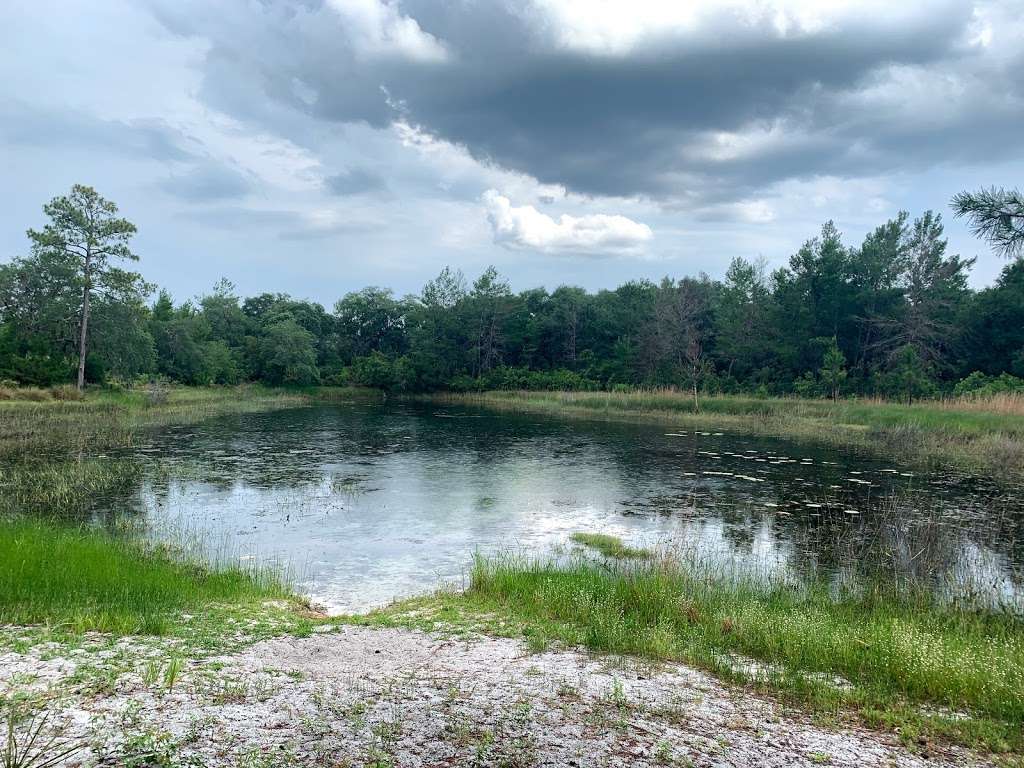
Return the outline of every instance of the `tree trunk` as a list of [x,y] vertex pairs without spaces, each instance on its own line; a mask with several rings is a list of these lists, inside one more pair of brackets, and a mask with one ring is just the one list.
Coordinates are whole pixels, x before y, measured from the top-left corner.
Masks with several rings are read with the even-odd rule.
[[85,381],[85,369],[87,346],[87,335],[90,305],[91,258],[87,251],[85,262],[83,300],[80,328],[79,359],[77,382],[77,387],[80,392],[83,388]]

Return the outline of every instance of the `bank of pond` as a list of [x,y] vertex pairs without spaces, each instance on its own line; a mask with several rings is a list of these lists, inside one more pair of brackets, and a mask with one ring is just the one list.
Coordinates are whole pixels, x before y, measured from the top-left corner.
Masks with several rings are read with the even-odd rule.
[[[0,404],[0,644],[26,642],[12,627],[31,627],[37,642],[71,643],[88,631],[203,642],[207,654],[242,621],[254,639],[342,623],[407,627],[460,636],[514,635],[536,653],[557,644],[699,666],[734,684],[769,691],[817,714],[897,731],[906,743],[933,737],[995,753],[1024,754],[1023,502],[999,469],[956,466],[957,453],[996,439],[1016,442],[1024,432],[1024,411],[1015,400],[918,405],[706,399],[698,407],[681,393],[508,393],[382,402],[377,392],[176,389],[89,394],[84,399]],[[867,445],[878,435],[956,446],[926,455]]]
[[996,753],[1024,752],[1024,625],[1018,616],[940,602],[929,592],[897,592],[882,583],[844,591],[824,581],[776,582],[728,577],[668,552],[631,550],[620,543],[605,556],[592,547],[557,560],[513,556],[477,557],[465,589],[437,591],[364,614],[331,617],[316,611],[277,574],[253,566],[200,564],[165,548],[89,528],[31,521],[0,523],[0,625],[41,625],[40,642],[67,641],[85,632],[215,637],[238,618],[255,625],[268,613],[292,615],[278,630],[309,635],[317,626],[344,623],[407,627],[442,633],[523,637],[536,653],[555,645],[581,646],[598,653],[630,654],[654,660],[678,660],[710,671],[727,681],[776,693],[812,711],[897,732],[911,745],[919,738],[938,738]]

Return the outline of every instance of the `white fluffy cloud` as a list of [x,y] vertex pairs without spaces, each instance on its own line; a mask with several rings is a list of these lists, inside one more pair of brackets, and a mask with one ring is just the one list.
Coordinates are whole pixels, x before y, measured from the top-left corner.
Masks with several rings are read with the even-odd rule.
[[495,242],[506,247],[531,249],[549,253],[562,252],[588,253],[596,255],[638,253],[654,235],[650,227],[621,215],[592,214],[576,217],[565,213],[556,220],[529,205],[513,206],[511,199],[490,188],[482,197],[492,229]]
[[931,11],[922,3],[899,4],[884,0],[692,0],[674,3],[663,0],[608,0],[598,3],[588,0],[535,0],[523,6],[521,13],[564,48],[596,55],[628,55],[651,43],[673,39],[701,44],[709,31],[725,27],[740,35],[750,33],[769,34],[781,39],[817,34],[830,28],[855,23],[866,18],[892,26],[905,25]]
[[357,53],[365,57],[382,57],[395,56],[415,62],[427,63],[444,61],[449,55],[442,43],[421,28],[416,20],[402,14],[394,4],[379,0],[331,0],[330,5],[344,20]]

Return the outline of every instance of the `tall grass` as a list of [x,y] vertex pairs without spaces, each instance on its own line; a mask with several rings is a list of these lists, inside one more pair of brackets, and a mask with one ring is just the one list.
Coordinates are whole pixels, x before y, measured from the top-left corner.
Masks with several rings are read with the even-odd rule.
[[83,398],[74,389],[59,388],[55,397],[51,391],[17,388],[18,398],[4,399],[0,391],[0,514],[22,512],[67,517],[86,511],[95,500],[132,484],[140,471],[137,463],[128,458],[112,458],[106,452],[132,446],[146,431],[176,424],[192,424],[218,415],[250,413],[304,405],[314,401],[351,397],[359,392],[344,389],[276,390],[257,385],[244,385],[236,387],[162,387],[127,390],[88,390]]
[[436,396],[439,401],[476,404],[502,409],[601,419],[664,421],[697,429],[717,428],[825,443],[923,463],[958,466],[969,470],[990,472],[1007,479],[1024,477],[1024,396],[1003,394],[987,398],[962,398],[921,402],[909,405],[877,400],[854,399],[837,401],[796,398],[759,398],[729,395],[704,396],[696,408],[691,394],[674,390],[656,389],[619,392],[490,392],[479,394],[452,394]]
[[[928,730],[997,750],[1024,748],[1024,624],[1013,616],[960,610],[939,604],[926,594],[897,596],[885,587],[838,594],[823,582],[799,585],[720,577],[708,571],[693,570],[671,558],[613,568],[581,558],[564,564],[502,556],[495,559],[477,559],[464,601],[520,619],[531,635],[583,645],[594,650],[687,661],[731,678],[757,682],[825,707],[853,706],[869,719]],[[932,716],[921,705],[934,708]]]
[[231,566],[208,568],[178,557],[168,549],[148,546],[138,541],[91,528],[77,527],[23,519],[0,521],[0,624],[45,624],[79,632],[93,630],[123,634],[163,634],[176,612],[199,611],[213,603],[235,603],[289,597],[291,593],[281,578],[271,571]]
[[221,414],[250,412],[300,405],[310,401],[305,393],[269,389],[254,384],[237,387],[205,388],[138,389],[117,391],[102,390],[90,391],[82,400],[16,400],[0,401],[0,458],[12,458],[28,454],[48,456],[87,453],[117,447],[130,446],[138,434],[145,429],[173,424],[193,423]]

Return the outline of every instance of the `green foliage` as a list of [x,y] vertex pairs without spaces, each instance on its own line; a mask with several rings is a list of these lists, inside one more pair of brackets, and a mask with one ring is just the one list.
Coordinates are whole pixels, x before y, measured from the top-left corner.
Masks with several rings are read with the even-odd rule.
[[387,391],[405,391],[413,388],[414,373],[408,359],[404,357],[391,359],[375,349],[371,354],[353,360],[349,372],[348,382],[360,386],[375,388]]
[[993,187],[974,192],[962,192],[953,197],[952,206],[957,217],[967,217],[975,234],[988,241],[995,251],[1007,257],[1016,257],[1024,253],[1024,195],[1017,189],[1009,190]]
[[989,397],[1000,394],[1024,393],[1024,378],[1019,377],[1004,373],[997,376],[987,376],[979,371],[975,371],[957,383],[953,391],[956,396]]
[[455,392],[478,392],[498,390],[548,390],[571,391],[590,391],[599,389],[599,384],[573,371],[558,369],[550,371],[532,371],[526,368],[500,366],[477,378],[466,376],[457,376],[449,382],[448,388]]
[[968,370],[977,370],[989,375],[995,375],[1007,371],[1024,378],[1024,260],[1017,260],[1005,268],[994,286],[984,289],[976,295],[972,303],[970,312],[966,314],[965,323],[970,344],[966,354]]
[[763,263],[734,259],[721,283],[708,277],[632,281],[594,294],[573,286],[512,292],[508,282],[491,267],[473,281],[447,267],[416,296],[396,297],[387,289],[372,286],[343,295],[330,313],[318,304],[270,292],[242,299],[226,279],[195,301],[177,305],[163,292],[147,307],[151,287],[139,275],[112,267],[110,257],[134,258],[127,243],[135,228],[116,216],[116,208],[86,187],[75,187],[71,196],[48,203],[51,225],[31,234],[32,254],[0,266],[0,376],[43,387],[69,380],[73,373],[85,281],[75,233],[82,210],[99,210],[108,243],[93,263],[88,375],[94,381],[158,376],[189,384],[232,384],[248,380],[291,385],[354,383],[387,391],[582,390],[653,386],[686,389],[699,409],[701,396],[722,392],[819,396],[882,395],[910,399],[950,390],[969,373],[1024,376],[1024,261],[1009,265],[995,286],[973,294],[966,279],[974,260],[948,254],[941,217],[929,211],[913,220],[904,212],[867,234],[859,246],[848,245],[831,221],[792,256],[787,266],[768,275]]
[[94,295],[99,299],[148,292],[140,276],[111,266],[112,259],[139,260],[128,245],[137,228],[130,222],[119,216],[116,204],[101,197],[92,187],[76,184],[68,195],[54,198],[42,208],[49,220],[42,230],[28,229],[27,234],[32,244],[34,258],[43,261],[59,262],[64,279],[61,288],[81,297],[75,308],[79,357],[78,388],[84,385],[90,315],[90,305]]
[[909,404],[916,400],[935,392],[935,384],[930,375],[930,368],[913,345],[907,344],[897,351],[888,370],[880,376],[880,387],[886,394]]
[[797,396],[805,398],[812,398],[821,396],[821,383],[816,379],[812,373],[808,371],[793,382],[793,391]]
[[41,338],[30,338],[18,333],[14,324],[0,326],[0,377],[32,386],[49,386],[70,379],[74,364],[70,358],[61,356]]
[[825,349],[819,374],[822,384],[835,402],[839,399],[841,387],[847,376],[845,356],[839,348],[836,338],[832,337],[829,346]]
[[315,336],[289,317],[280,320],[267,327],[258,347],[259,361],[259,368],[265,380],[274,385],[311,385],[319,382],[316,351],[314,346]]

